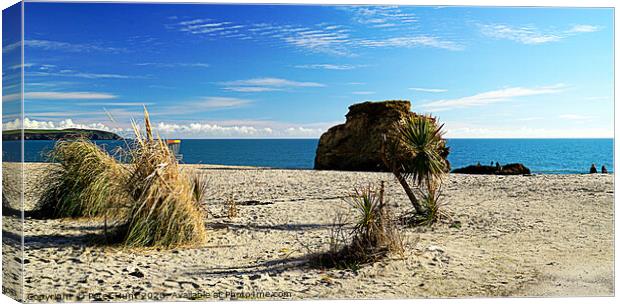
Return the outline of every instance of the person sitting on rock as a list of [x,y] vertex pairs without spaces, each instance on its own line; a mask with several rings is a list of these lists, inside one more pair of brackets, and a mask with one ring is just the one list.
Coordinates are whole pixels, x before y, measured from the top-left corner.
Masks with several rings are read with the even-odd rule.
[[602,165],[601,169],[601,173],[606,174],[608,173],[608,171],[606,167],[604,166],[606,165]]
[[597,173],[597,170],[595,164],[592,164],[590,168],[590,172],[588,173],[592,174]]

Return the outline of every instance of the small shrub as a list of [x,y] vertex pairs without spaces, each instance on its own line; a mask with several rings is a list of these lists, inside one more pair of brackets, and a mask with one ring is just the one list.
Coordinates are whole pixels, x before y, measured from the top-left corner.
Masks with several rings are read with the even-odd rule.
[[363,264],[374,262],[384,257],[391,252],[403,254],[404,252],[402,239],[395,226],[391,212],[384,199],[384,188],[383,183],[378,191],[369,186],[360,190],[355,189],[353,194],[346,200],[356,214],[353,228],[349,234],[344,234],[344,223],[342,215],[338,215],[335,220],[330,233],[330,246],[328,252],[317,256],[315,263],[323,267],[356,268]]

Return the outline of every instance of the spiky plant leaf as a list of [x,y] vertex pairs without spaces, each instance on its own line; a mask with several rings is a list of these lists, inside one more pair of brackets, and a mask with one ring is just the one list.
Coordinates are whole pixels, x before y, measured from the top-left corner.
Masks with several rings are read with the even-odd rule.
[[443,148],[445,145],[443,138],[443,125],[437,125],[434,118],[427,116],[410,115],[406,117],[397,129],[399,143],[403,154],[410,157],[404,157],[400,160],[403,168],[403,172],[406,178],[412,178],[419,185],[432,183],[435,179],[441,179],[447,168],[446,160],[442,156]]

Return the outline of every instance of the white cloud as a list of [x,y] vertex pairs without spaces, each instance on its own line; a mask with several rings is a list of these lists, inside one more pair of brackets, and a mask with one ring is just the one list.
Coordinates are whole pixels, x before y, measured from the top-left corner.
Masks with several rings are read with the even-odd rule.
[[446,137],[449,138],[613,138],[613,128],[582,127],[574,128],[537,128],[526,126],[518,127],[480,126],[460,126],[456,127],[446,124]]
[[385,39],[368,39],[358,41],[359,45],[367,47],[404,47],[408,48],[419,47],[431,47],[455,51],[462,50],[462,46],[454,42],[436,37],[425,35],[421,35],[417,36],[411,36],[393,37]]
[[350,42],[350,35],[344,30],[329,31],[319,30],[314,31],[296,32],[287,32],[281,35],[282,40],[291,45],[305,49],[314,52],[318,52],[336,55],[350,55],[350,52],[345,48],[346,44]]
[[176,123],[170,123],[160,122],[156,126],[157,131],[163,136],[171,136],[181,138],[197,138],[220,137],[290,137],[315,138],[320,136],[324,131],[324,129],[318,128],[310,128],[301,126],[284,128],[278,128],[265,126],[261,127],[246,125],[238,125],[226,126],[215,123],[198,123],[200,122],[182,124]]
[[353,20],[359,23],[367,25],[371,27],[380,27],[385,24],[393,24],[393,26],[399,25],[400,26],[405,26],[418,21],[417,17],[412,13],[405,12],[401,7],[395,6],[348,6],[342,8],[353,13]]
[[133,76],[110,73],[95,73],[78,71],[72,69],[49,64],[29,64],[28,67],[31,67],[25,72],[26,76],[37,77],[70,77],[92,79],[128,79],[132,78],[139,79],[145,79],[150,77],[144,76]]
[[153,107],[150,111],[152,116],[163,117],[167,117],[173,115],[178,115],[193,114],[212,111],[231,109],[243,107],[250,105],[255,101],[248,99],[231,97],[215,96],[208,96],[206,97],[201,97],[191,100],[179,101],[160,107]]
[[2,49],[3,54],[4,53],[7,53],[17,49],[21,48],[21,41],[18,41],[13,43],[5,45]]
[[135,65],[140,66],[150,66],[164,68],[187,67],[200,68],[206,68],[210,67],[210,65],[205,63],[159,63],[147,62],[145,63],[138,63]]
[[559,115],[559,118],[567,120],[577,121],[590,120],[596,117],[590,116],[589,116],[577,114],[561,114],[563,115]]
[[114,99],[118,96],[106,93],[88,92],[26,92],[24,98],[24,99],[29,100],[37,99],[38,100],[57,100],[80,99]]
[[66,42],[46,40],[24,40],[24,47],[38,48],[46,50],[54,50],[72,52],[82,52],[99,51],[117,53],[126,51],[124,49],[112,47],[106,47],[100,46],[93,44],[79,44]]
[[564,31],[552,30],[541,30],[533,26],[512,26],[501,24],[484,24],[479,26],[482,34],[488,37],[499,39],[506,39],[525,44],[533,45],[559,41],[570,36],[581,33],[587,33],[599,31],[600,27],[592,25],[576,25],[569,29]]
[[35,64],[29,63],[25,63],[24,65],[20,64],[14,65],[9,67],[9,69],[14,70],[21,69],[23,65],[24,68],[32,67]]
[[307,82],[297,81],[279,78],[272,78],[268,77],[266,78],[256,78],[244,80],[239,80],[224,82],[223,84],[227,86],[235,87],[240,86],[265,87],[279,87],[277,88],[286,87],[324,87],[325,85],[320,83],[314,82]]
[[105,106],[114,107],[140,107],[153,105],[153,103],[130,102],[129,102],[90,102],[86,103],[78,103],[75,105],[82,106],[100,106],[107,107]]
[[585,100],[592,101],[609,100],[611,100],[611,97],[603,96],[589,96],[591,97],[586,97]]
[[59,72],[27,72],[27,76],[50,77],[48,76],[61,77],[71,77],[91,79],[119,79],[140,78],[144,78],[146,77],[131,76],[116,74],[87,73],[70,70],[62,70]]
[[369,65],[360,65],[340,64],[308,64],[304,65],[296,65],[295,68],[310,69],[317,69],[336,70],[351,70],[363,67],[367,67]]
[[[228,121],[202,122],[159,122],[154,125],[154,129],[163,137],[186,138],[211,138],[215,137],[232,138],[261,138],[265,137],[276,138],[280,137],[297,138],[318,138],[328,127],[338,122],[308,124],[300,125],[272,121],[254,120],[230,120]],[[72,119],[62,119],[57,121],[41,120],[26,118],[24,121],[24,128],[35,129],[56,129],[77,128],[103,130],[122,134],[126,133],[130,134],[132,131],[129,126],[123,127],[112,127],[106,124],[95,122],[76,122]],[[21,127],[19,118],[2,124],[3,130],[18,129]]]
[[21,93],[12,93],[14,94],[10,94],[4,95],[2,97],[2,102],[11,102],[20,100],[21,96]]
[[191,103],[192,105],[198,107],[193,109],[190,106],[190,111],[194,111],[202,109],[215,109],[236,108],[248,105],[253,101],[245,99],[228,97],[205,97],[197,101]]
[[446,137],[449,138],[613,138],[613,128],[611,124],[607,127],[602,125],[584,124],[579,125],[574,122],[570,122],[547,124],[548,116],[543,117],[534,117],[533,121],[525,121],[518,125],[503,123],[497,124],[489,121],[481,122],[445,122]]
[[182,25],[190,25],[197,24],[210,21],[212,19],[192,19],[194,20],[189,20],[180,22],[177,24]]
[[421,108],[431,111],[439,111],[448,110],[456,108],[460,108],[482,106],[513,99],[513,98],[538,95],[558,93],[563,91],[566,87],[565,85],[559,84],[558,85],[546,86],[529,88],[523,87],[514,87],[480,93],[470,96],[453,99],[445,99],[434,101],[420,105]]
[[385,28],[394,27],[398,25],[394,23],[381,23],[383,24],[378,24],[371,26],[374,28]]
[[[340,56],[355,56],[354,50],[358,48],[375,47],[431,47],[452,50],[462,50],[462,46],[454,42],[436,36],[424,35],[397,36],[389,35],[396,28],[404,29],[418,20],[413,14],[404,12],[399,7],[387,6],[374,6],[372,7],[342,7],[342,9],[354,13],[354,19],[374,29],[372,32],[357,33],[361,36],[356,37],[355,29],[349,24],[335,24],[323,23],[302,26],[290,24],[254,23],[239,24],[224,20],[198,19],[183,21],[169,27],[189,34],[200,35],[209,39],[224,38],[229,39],[248,40],[258,43],[264,43],[270,46],[284,46],[293,47],[305,52],[330,54]],[[329,69],[327,65],[322,68]]]
[[409,88],[409,90],[417,91],[422,92],[434,93],[438,93],[447,92],[447,90],[445,89],[427,88],[419,88],[415,87],[413,88]]
[[77,82],[61,81],[46,81],[44,82],[28,82],[24,84],[28,87],[39,87],[46,88],[63,87],[74,86],[79,84]]
[[[80,123],[76,123],[71,119],[65,119],[57,122],[49,121],[33,120],[29,118],[24,118],[23,128],[30,129],[61,129],[76,128],[85,129],[102,130],[112,132],[120,132],[125,130],[118,128],[112,128],[105,125],[101,123],[88,123],[84,124]],[[4,130],[12,130],[21,128],[21,119],[16,119],[9,122],[3,123],[2,128]]]
[[247,87],[224,87],[224,89],[228,91],[241,92],[259,92],[276,91],[280,91],[281,89],[270,87],[255,87],[249,86]]
[[481,25],[481,33],[486,36],[498,39],[506,39],[525,44],[539,44],[561,40],[562,37],[556,34],[548,33],[544,33],[533,27],[514,27],[498,24],[492,25]]
[[580,25],[575,25],[570,29],[566,32],[573,33],[587,33],[599,31],[601,28],[597,26],[591,25],[586,25],[582,24]]
[[322,129],[314,128],[296,127],[293,127],[286,129],[285,134],[286,136],[295,137],[318,137],[325,131]]
[[249,126],[236,126],[226,127],[214,124],[202,123],[179,124],[159,122],[156,126],[156,128],[161,135],[173,134],[177,137],[187,137],[204,136],[221,137],[240,136],[244,137],[249,136],[267,136],[272,132],[266,128],[259,129]]
[[526,118],[521,118],[515,119],[518,121],[535,121],[542,120],[545,118],[543,117],[524,117]]

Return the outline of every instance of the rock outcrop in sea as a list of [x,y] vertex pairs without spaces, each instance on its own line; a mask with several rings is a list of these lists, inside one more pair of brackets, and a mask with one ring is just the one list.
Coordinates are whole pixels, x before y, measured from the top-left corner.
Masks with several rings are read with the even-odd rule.
[[[411,114],[409,101],[403,100],[392,100],[379,102],[367,102],[351,105],[346,116],[346,122],[332,127],[321,136],[319,142],[315,158],[314,168],[320,170],[367,171],[389,171],[382,162],[380,153],[384,134],[393,128],[396,123],[406,116]],[[446,147],[444,155],[444,159],[449,154]]]
[[452,170],[452,173],[471,174],[499,175],[516,175],[531,174],[530,169],[520,163],[514,163],[501,166],[472,165],[465,167]]
[[[67,129],[23,129],[23,140],[55,140],[75,138],[86,138],[90,140],[122,140],[122,137],[114,133],[106,131],[100,130],[84,129],[71,128]],[[2,131],[2,140],[22,140],[22,131],[20,128],[15,130]]]

